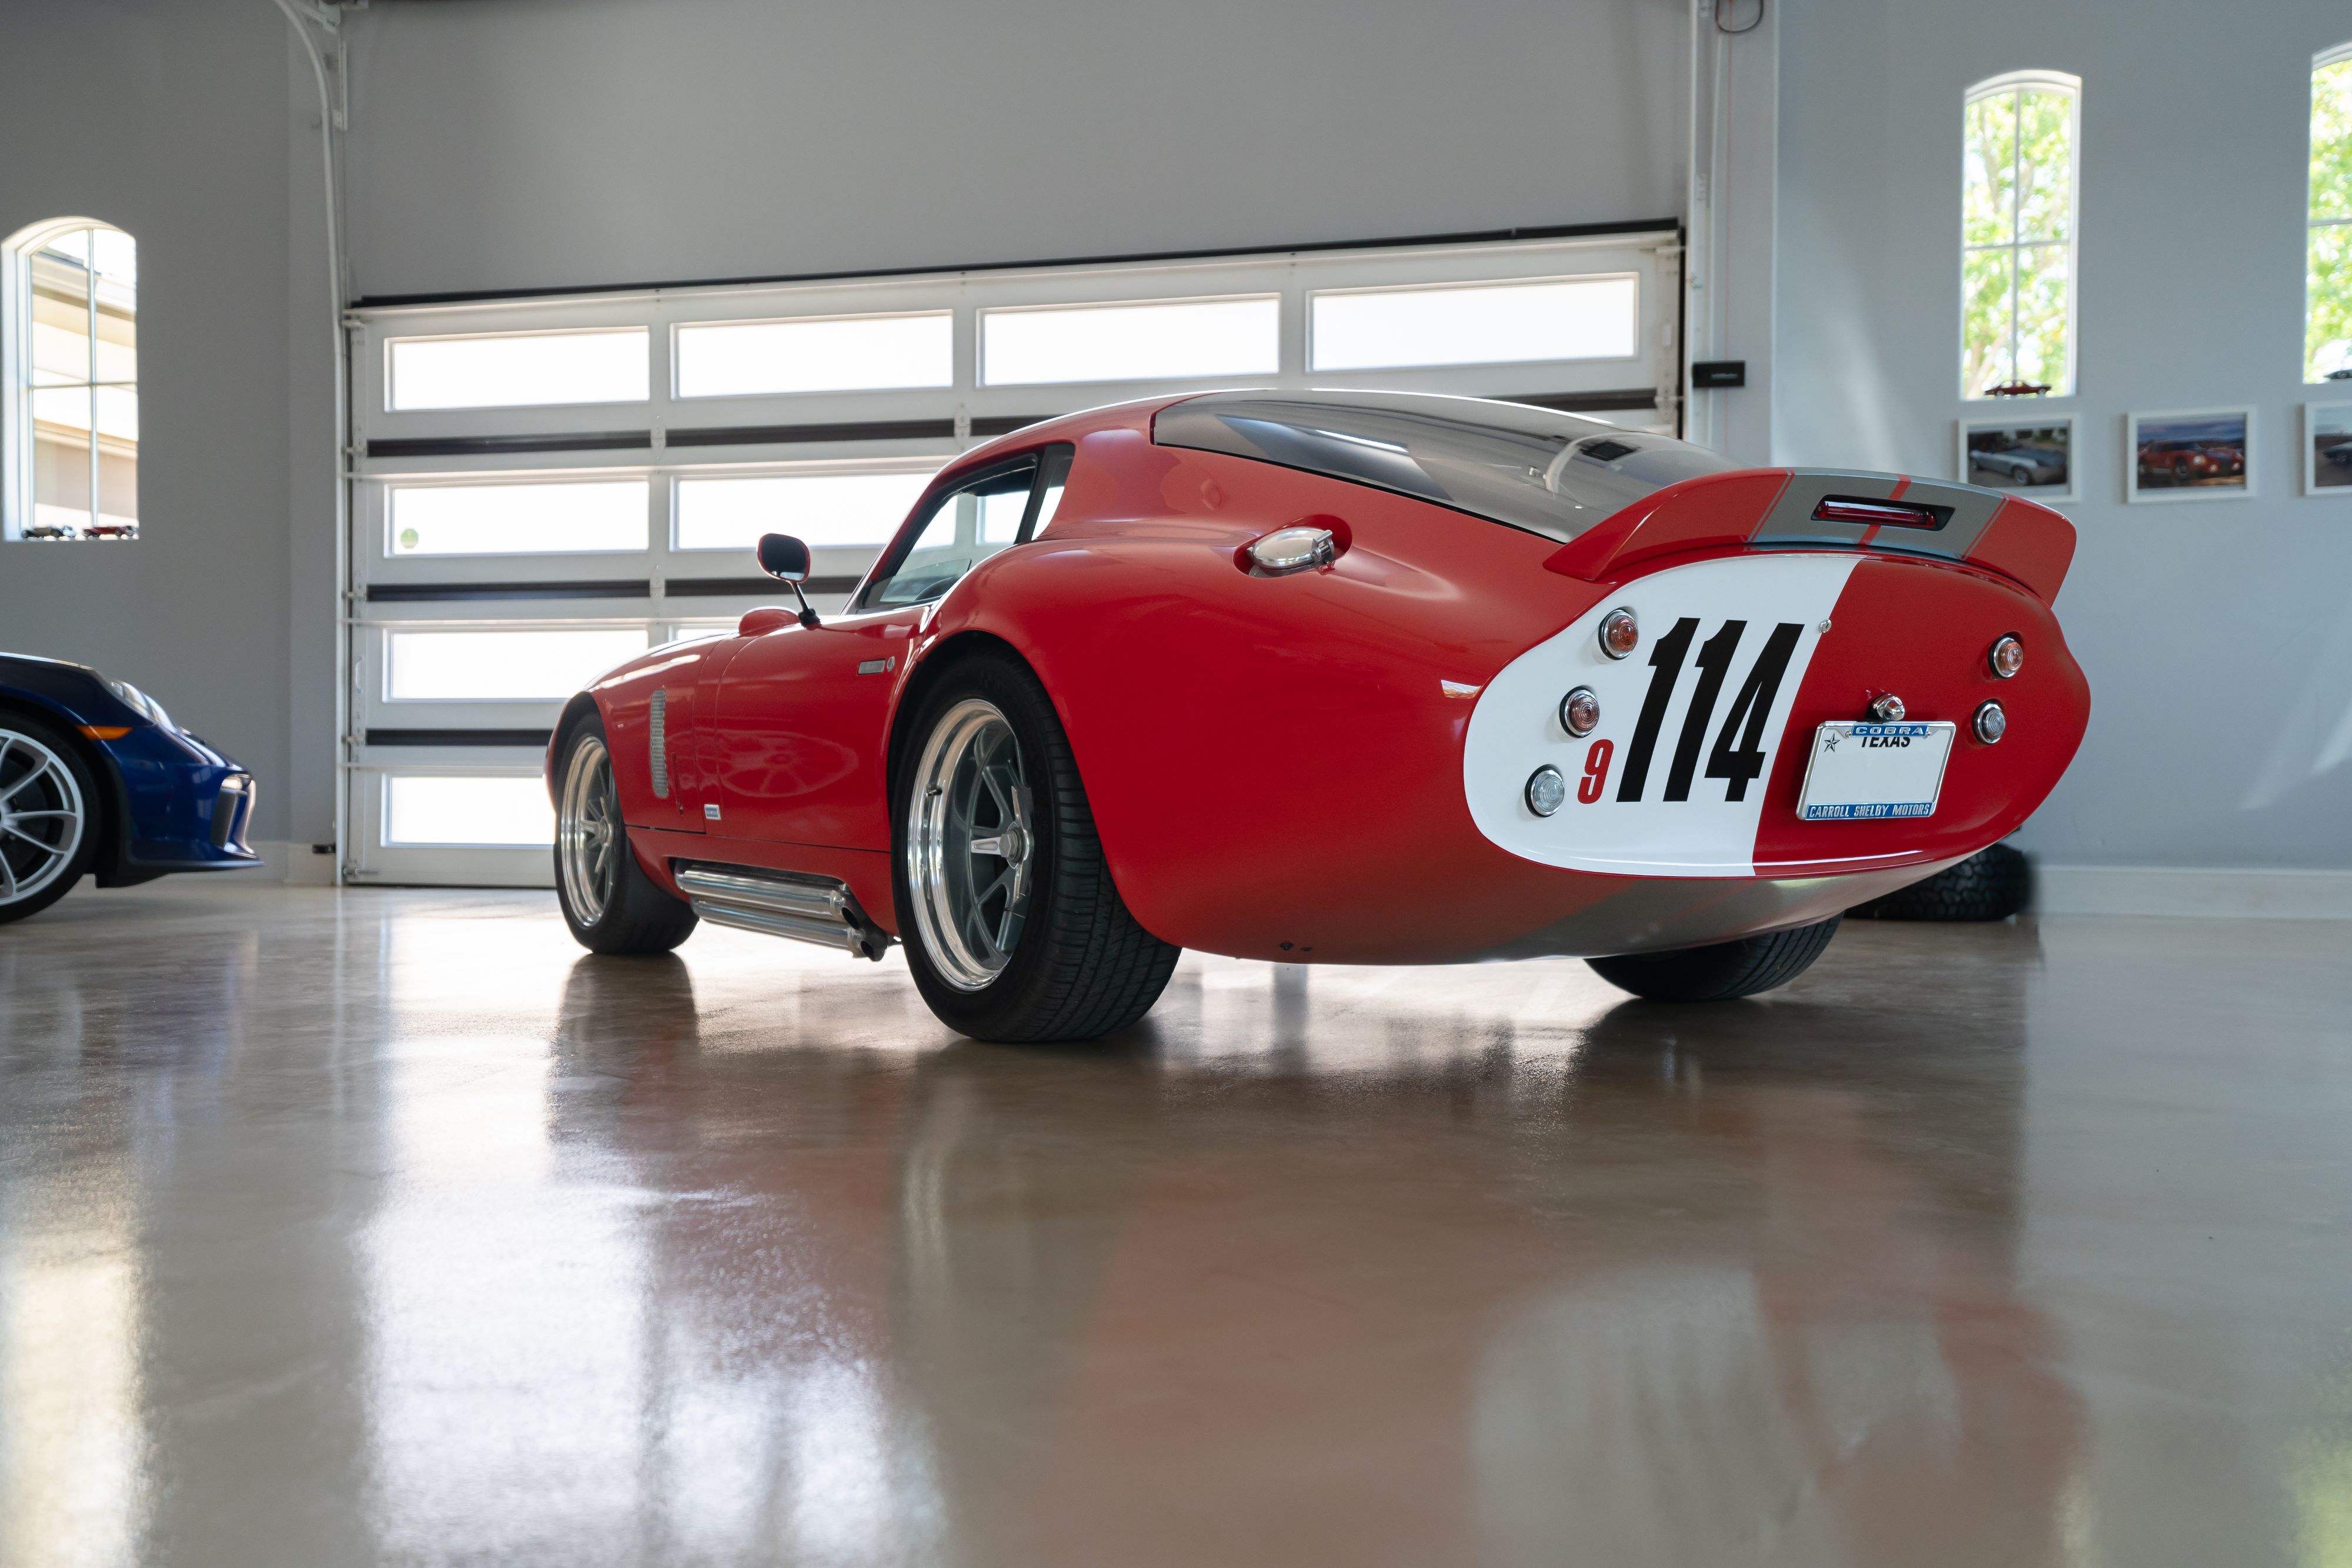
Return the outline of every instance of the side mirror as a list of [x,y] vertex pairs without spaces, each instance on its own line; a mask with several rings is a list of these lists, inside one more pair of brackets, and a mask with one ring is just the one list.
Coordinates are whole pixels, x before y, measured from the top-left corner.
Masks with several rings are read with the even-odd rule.
[[757,545],[757,559],[762,571],[792,585],[799,608],[798,622],[806,628],[819,625],[818,617],[809,605],[801,585],[810,577],[811,557],[807,545],[797,538],[778,534],[764,534]]
[[810,551],[804,542],[793,537],[778,534],[766,534],[761,537],[757,547],[757,560],[764,573],[795,585],[805,581],[810,575],[811,562]]

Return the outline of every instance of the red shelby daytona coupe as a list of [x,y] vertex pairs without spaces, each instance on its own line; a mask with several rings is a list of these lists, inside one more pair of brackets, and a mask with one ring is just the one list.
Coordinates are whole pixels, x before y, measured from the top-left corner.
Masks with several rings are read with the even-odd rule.
[[[966,454],[940,475],[841,613],[754,609],[731,637],[669,644],[614,670],[568,704],[549,748],[560,904],[578,939],[600,953],[667,950],[704,918],[879,956],[897,941],[926,1000],[950,1027],[985,1040],[1086,1039],[1136,1021],[1160,995],[1181,947],[1291,963],[1408,964],[1573,954],[1637,995],[1689,1001],[1748,995],[1789,980],[1821,953],[1843,910],[1944,868],[2011,832],[2054,786],[2084,736],[2090,699],[2050,609],[2074,548],[2064,518],[2018,496],[1886,475],[1734,467],[1696,446],[1538,408],[1471,399],[1370,392],[1228,392],[1125,404],[1036,424]],[[760,561],[800,593],[807,549],[772,534]]]

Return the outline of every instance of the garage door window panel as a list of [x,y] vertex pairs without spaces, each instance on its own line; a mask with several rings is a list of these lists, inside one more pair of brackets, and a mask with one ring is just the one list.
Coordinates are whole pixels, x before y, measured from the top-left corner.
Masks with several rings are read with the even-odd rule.
[[1326,371],[1631,358],[1638,352],[1639,305],[1637,279],[1629,275],[1439,285],[1406,288],[1336,290],[1313,294],[1309,299],[1310,368]]
[[899,389],[943,388],[953,385],[953,315],[949,310],[915,313],[754,321],[680,324],[676,330],[677,397],[688,399]]
[[391,774],[385,777],[382,841],[384,847],[551,847],[553,841],[554,816],[544,782],[534,777]]
[[645,328],[387,339],[385,407],[391,412],[406,412],[646,402],[648,395],[649,330]]
[[395,485],[388,488],[386,552],[390,557],[472,555],[642,552],[647,549],[650,482],[643,477],[614,480],[470,484]]
[[684,476],[677,478],[675,548],[683,550],[750,550],[763,533],[777,532],[797,537],[814,548],[858,548],[878,549],[889,541],[928,485],[936,468],[927,465],[913,469],[803,472],[743,476]]
[[645,652],[650,641],[645,627],[525,630],[389,630],[385,634],[386,655],[385,700],[392,702],[559,702],[580,690],[606,669]]
[[981,312],[982,382],[991,386],[1178,380],[1221,375],[1272,375],[1280,366],[1280,298],[1272,296],[1001,308]]

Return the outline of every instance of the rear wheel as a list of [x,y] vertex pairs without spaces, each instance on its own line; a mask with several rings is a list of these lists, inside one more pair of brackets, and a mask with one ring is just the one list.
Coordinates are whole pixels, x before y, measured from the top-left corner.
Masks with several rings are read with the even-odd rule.
[[1150,936],[1129,915],[1110,876],[1066,737],[1045,692],[1028,670],[1008,658],[986,653],[960,662],[921,704],[894,788],[894,893],[910,971],[927,1004],[948,1026],[976,1039],[1003,1041],[1078,1040],[1111,1032],[1140,1019],[1163,990],[1181,950]]
[[1664,953],[1593,958],[1587,962],[1602,978],[1639,997],[1658,1001],[1694,1002],[1726,1000],[1754,995],[1786,984],[1810,967],[1827,947],[1843,917],[1834,916],[1820,924],[1704,946]]
[[638,863],[623,826],[602,720],[591,714],[570,727],[559,754],[555,869],[560,907],[576,940],[593,952],[611,955],[653,954],[672,950],[694,930],[698,919],[690,905],[657,886]]
[[1979,922],[2001,920],[2022,912],[2032,896],[2032,871],[2026,855],[2010,845],[1997,843],[1935,875],[1850,910],[1849,915],[1879,919],[1946,922]]
[[64,895],[88,869],[96,852],[97,784],[71,742],[51,724],[14,715],[0,715],[0,924],[23,919],[46,908]]

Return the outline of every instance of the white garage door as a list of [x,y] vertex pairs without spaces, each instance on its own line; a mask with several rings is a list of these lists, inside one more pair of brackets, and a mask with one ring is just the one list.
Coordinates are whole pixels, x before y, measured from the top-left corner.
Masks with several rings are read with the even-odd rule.
[[347,867],[353,877],[374,882],[546,885],[552,817],[537,779],[545,738],[563,700],[604,668],[669,637],[730,630],[743,611],[780,597],[750,557],[761,532],[793,532],[816,547],[812,596],[822,610],[839,606],[937,467],[978,442],[1046,416],[1171,390],[1231,385],[1381,387],[1502,397],[1595,413],[1641,429],[1674,429],[1676,392],[1677,242],[1666,231],[1400,246],[362,308],[353,312],[354,486]]

